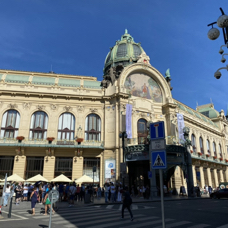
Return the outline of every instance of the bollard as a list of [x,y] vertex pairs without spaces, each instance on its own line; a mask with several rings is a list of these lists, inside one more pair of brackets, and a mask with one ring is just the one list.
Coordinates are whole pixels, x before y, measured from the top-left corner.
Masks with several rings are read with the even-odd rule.
[[10,204],[9,209],[8,218],[11,218],[12,205],[12,201],[13,197],[10,197]]

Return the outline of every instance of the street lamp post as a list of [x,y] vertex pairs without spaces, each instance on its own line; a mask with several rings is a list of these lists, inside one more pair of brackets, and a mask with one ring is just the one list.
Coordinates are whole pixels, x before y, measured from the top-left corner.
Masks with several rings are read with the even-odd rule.
[[[208,24],[208,26],[212,26],[212,28],[208,31],[208,35],[207,33],[209,39],[214,40],[218,38],[220,34],[220,31],[216,28],[213,27],[214,24],[217,24],[218,27],[222,28],[222,29],[224,40],[225,45],[223,45],[220,47],[219,54],[223,55],[222,56],[221,62],[224,63],[225,63],[226,59],[225,60],[224,55],[227,55],[222,53],[225,51],[221,48],[223,47],[227,47],[228,49],[228,16],[224,14],[224,12],[222,8],[220,8],[220,10],[222,14],[218,19],[216,22],[211,22],[213,23]],[[223,69],[227,69],[228,71],[228,66],[220,68],[215,72],[214,76],[216,79],[220,79],[221,75],[222,75],[219,70]]]
[[[124,131],[118,135],[120,136],[118,137],[122,138],[122,143],[123,157],[123,162],[125,165],[125,152],[124,154],[125,150],[125,143],[124,139],[127,138],[127,134],[126,131]],[[125,179],[124,175],[126,175],[122,173],[123,183],[123,187],[125,186],[124,179]]]

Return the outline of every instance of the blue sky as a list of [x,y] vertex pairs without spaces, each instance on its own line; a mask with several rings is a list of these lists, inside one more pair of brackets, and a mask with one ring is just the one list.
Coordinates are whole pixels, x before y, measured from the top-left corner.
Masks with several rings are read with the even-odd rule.
[[[220,28],[221,36],[213,42],[207,38],[208,24],[217,20],[221,13],[219,9],[221,6],[228,15],[228,7],[227,0],[194,0],[190,1],[176,0],[151,0],[147,1],[129,0],[22,0],[3,0],[0,4],[0,69],[6,69],[30,71],[47,72],[51,70],[51,65],[54,72],[58,73],[79,75],[94,76],[102,81],[104,61],[109,50],[121,36],[126,27],[136,42],[141,42],[142,47],[150,58],[151,65],[156,68],[164,75],[167,69],[170,68],[173,89],[172,93],[174,98],[195,109],[197,101],[199,105],[208,103],[212,100],[217,110],[224,109],[226,114],[228,101],[227,97],[228,73],[225,69],[221,71],[222,77],[218,80],[214,78],[215,71],[226,64],[220,62],[221,56],[218,52],[224,42]],[[228,49],[224,50],[228,54]]]

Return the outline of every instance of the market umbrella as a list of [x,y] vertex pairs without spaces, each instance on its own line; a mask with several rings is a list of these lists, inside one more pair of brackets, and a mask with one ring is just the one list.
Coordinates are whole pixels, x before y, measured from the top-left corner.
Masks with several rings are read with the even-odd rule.
[[32,177],[26,180],[26,182],[40,182],[41,181],[48,182],[48,180],[41,175],[39,174],[37,175]]
[[60,175],[55,178],[50,181],[52,182],[71,182],[73,181],[64,175],[62,174]]
[[80,183],[92,183],[93,181],[94,180],[90,177],[86,175],[81,176],[83,177],[78,178],[75,182]]
[[25,180],[16,174],[14,174],[10,176],[7,178],[7,181],[13,181],[20,182],[24,182]]

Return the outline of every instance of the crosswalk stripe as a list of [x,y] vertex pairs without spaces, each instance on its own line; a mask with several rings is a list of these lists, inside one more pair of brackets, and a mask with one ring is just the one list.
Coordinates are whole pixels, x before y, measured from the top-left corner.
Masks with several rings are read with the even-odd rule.
[[[188,227],[189,228],[202,228],[210,226],[211,225],[205,224],[200,224],[196,225]],[[227,225],[226,227],[228,227]]]
[[[182,222],[178,222],[166,225],[166,228],[170,228],[183,225],[188,224],[193,222],[184,221],[180,221]],[[154,227],[157,228],[162,228],[162,226],[157,226],[159,227]]]
[[228,226],[228,224],[225,224],[225,225],[217,227],[218,228],[227,228]]
[[122,210],[122,205],[120,205],[118,209],[118,210]]
[[[159,220],[147,222],[133,225],[129,226],[132,228],[132,227],[135,228],[139,228],[144,226],[153,225],[158,223],[162,223],[162,220],[159,219]],[[175,220],[173,219],[166,219],[165,221],[167,222]],[[138,222],[140,220],[145,221],[143,219],[137,219]],[[125,227],[120,227],[123,228]]]
[[[77,219],[83,218],[80,220],[84,220],[85,218],[85,214],[81,214],[81,215],[73,213],[75,214],[67,216],[63,216],[65,217],[59,216],[54,218],[55,221],[60,220],[64,220],[62,219],[67,220],[64,218],[68,218],[66,219],[68,220],[72,219],[70,218],[75,219],[75,216],[77,216]],[[92,218],[96,219],[97,218],[99,218],[112,216],[118,214],[119,214],[119,212],[109,211],[110,212],[106,212],[105,215],[100,215],[100,213],[97,213],[89,216],[90,220]],[[48,219],[44,219],[43,221],[50,220]]]
[[[100,223],[107,222],[109,222],[117,219],[116,216],[112,216],[111,218],[103,219],[101,221],[100,217],[97,217],[98,220],[94,220],[93,218],[93,221],[78,223],[78,219],[76,219],[70,220],[71,224],[73,222],[77,222],[77,226],[81,226]],[[63,224],[69,221],[60,221],[58,222],[52,222],[55,224]],[[146,216],[141,214],[139,215],[134,216],[137,217]],[[85,221],[85,218],[84,219]]]
[[[112,226],[116,226],[124,224],[131,223],[132,226],[132,222],[128,220],[129,221],[127,221],[123,219],[122,218],[120,222],[116,222],[109,224],[111,223],[107,224],[104,224],[95,226],[91,226],[87,228],[104,228]],[[144,218],[146,217],[140,219],[140,218],[136,220],[139,221],[144,221],[149,220],[156,219],[159,217],[151,216],[153,217],[148,217]]]
[[137,210],[138,208],[138,206],[134,204],[131,205],[132,209],[133,210]]
[[105,208],[109,209],[113,209],[111,208],[115,205],[109,205]]

